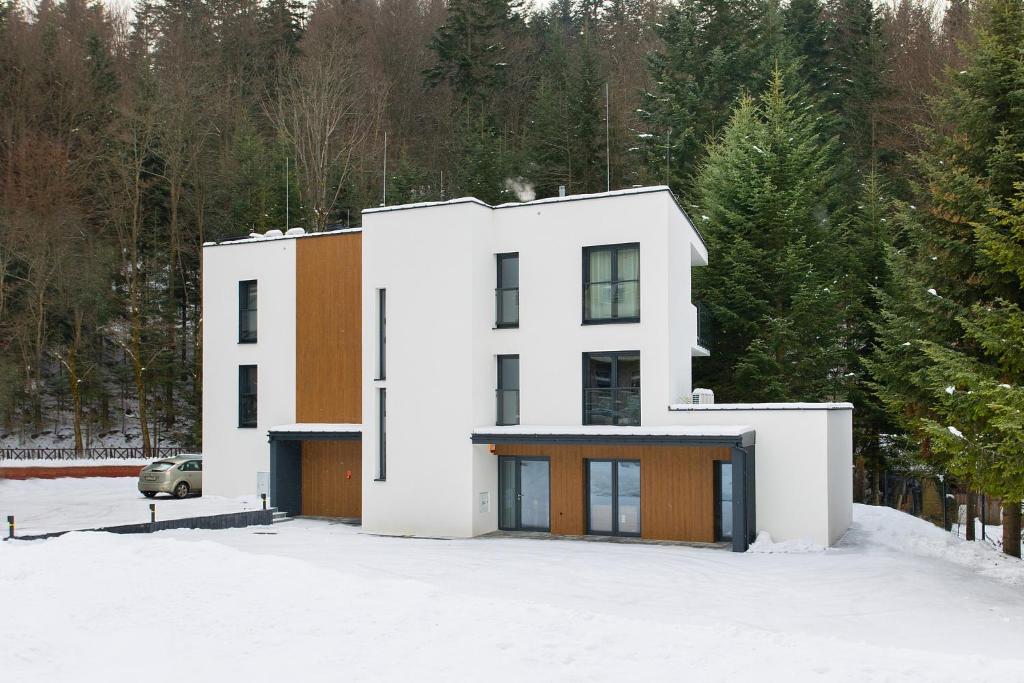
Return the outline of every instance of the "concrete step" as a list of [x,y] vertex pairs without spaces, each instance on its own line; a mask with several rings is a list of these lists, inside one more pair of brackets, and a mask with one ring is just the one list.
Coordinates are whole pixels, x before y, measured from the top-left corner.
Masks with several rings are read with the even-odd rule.
[[272,520],[272,524],[275,524],[288,522],[295,521],[295,518],[291,517],[284,517],[278,518],[276,517]]

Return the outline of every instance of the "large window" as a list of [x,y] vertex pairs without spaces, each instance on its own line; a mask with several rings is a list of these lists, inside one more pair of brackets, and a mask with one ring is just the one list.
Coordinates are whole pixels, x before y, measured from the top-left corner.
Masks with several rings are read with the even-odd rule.
[[238,418],[238,427],[243,428],[253,428],[257,426],[257,365],[240,365],[239,370],[238,395],[239,399]]
[[584,424],[605,425],[640,425],[640,356],[638,351],[622,351],[623,352],[588,353],[583,356],[584,375],[583,400]]
[[583,250],[583,324],[618,322],[639,322],[640,313],[639,244],[631,244],[589,247]]
[[519,323],[519,257],[518,253],[497,254],[497,286],[495,291],[496,301],[496,328],[518,327]]
[[633,460],[587,460],[586,465],[587,489],[587,534],[639,536],[641,531],[641,487],[640,462]]
[[255,343],[257,339],[257,280],[239,281],[239,343]]
[[497,357],[497,425],[512,425],[519,424],[519,355],[502,355]]

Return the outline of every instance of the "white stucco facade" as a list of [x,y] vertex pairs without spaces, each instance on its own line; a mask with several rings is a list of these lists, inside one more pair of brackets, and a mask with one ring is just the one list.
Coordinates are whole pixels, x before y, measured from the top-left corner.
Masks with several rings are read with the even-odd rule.
[[674,425],[750,425],[756,432],[755,475],[756,483],[756,518],[758,531],[767,531],[774,540],[806,539],[823,546],[830,546],[839,540],[851,523],[852,505],[852,405],[845,403],[799,404],[768,404],[673,405],[666,413]]
[[[295,422],[296,364],[295,339],[296,244],[294,239],[266,239],[219,245],[207,245],[203,250],[203,423],[204,491],[213,495],[237,496],[257,491],[257,473],[270,470],[267,431],[270,427]],[[238,391],[239,365],[256,365],[258,381],[257,424],[256,428],[240,428]],[[256,280],[258,284],[257,339],[256,343],[239,343],[239,281]]]
[[[372,532],[424,535],[473,535],[497,529],[497,462],[484,446],[470,444],[469,435],[475,426],[496,423],[496,357],[507,354],[519,355],[520,423],[535,425],[582,425],[581,382],[584,352],[640,351],[641,422],[652,425],[667,419],[665,406],[690,393],[691,356],[697,343],[696,310],[691,301],[690,267],[706,264],[707,252],[702,240],[666,189],[646,190],[491,207],[470,199],[417,207],[394,207],[363,212],[363,348],[377,349],[377,290],[387,290],[387,378],[376,381],[377,355],[364,353],[364,416],[378,415],[379,389],[387,390],[387,481],[364,478],[363,525]],[[640,322],[583,326],[581,296],[584,247],[638,242],[640,251]],[[495,329],[496,254],[519,254],[519,326],[511,329]],[[376,418],[364,430],[364,471],[374,471],[380,443]]]

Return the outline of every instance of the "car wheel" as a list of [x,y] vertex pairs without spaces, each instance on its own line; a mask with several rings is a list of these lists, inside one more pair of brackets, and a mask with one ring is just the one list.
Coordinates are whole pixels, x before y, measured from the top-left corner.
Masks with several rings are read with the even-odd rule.
[[174,496],[180,499],[185,498],[189,493],[189,485],[185,482],[179,482],[174,489]]
[[151,498],[155,497],[156,493],[155,491],[143,491],[142,494],[147,498]]

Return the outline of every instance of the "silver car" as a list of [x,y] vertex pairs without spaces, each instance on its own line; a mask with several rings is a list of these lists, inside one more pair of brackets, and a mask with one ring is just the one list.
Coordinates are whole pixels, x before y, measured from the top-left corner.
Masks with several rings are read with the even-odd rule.
[[141,493],[148,498],[152,498],[158,493],[168,493],[177,498],[184,498],[191,494],[202,494],[202,455],[184,454],[177,456],[159,460],[143,468],[140,473],[138,483],[138,488]]

